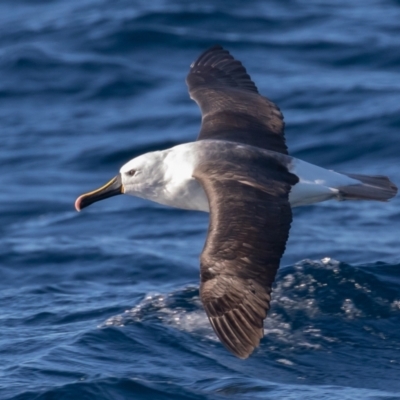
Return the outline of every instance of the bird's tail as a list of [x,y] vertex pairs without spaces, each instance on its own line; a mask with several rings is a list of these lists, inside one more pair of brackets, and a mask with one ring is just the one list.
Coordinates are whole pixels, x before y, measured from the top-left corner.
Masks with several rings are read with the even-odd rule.
[[342,173],[353,179],[360,181],[360,184],[338,187],[340,200],[364,200],[387,201],[395,196],[398,190],[395,184],[389,180],[389,178],[385,176],[374,176],[354,174],[346,173]]

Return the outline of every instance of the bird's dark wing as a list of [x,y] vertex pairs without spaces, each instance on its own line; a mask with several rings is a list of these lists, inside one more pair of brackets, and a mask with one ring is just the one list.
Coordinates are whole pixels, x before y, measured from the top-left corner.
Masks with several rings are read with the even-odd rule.
[[209,139],[225,140],[242,143],[282,153],[289,154],[285,142],[283,117],[278,107],[268,99],[260,95],[255,85],[241,63],[233,58],[228,51],[217,45],[204,52],[191,66],[186,80],[189,90],[190,97],[197,102],[201,110],[202,116],[202,124],[198,140]]
[[212,326],[221,341],[232,353],[241,358],[248,358],[263,336],[263,322],[270,306],[271,289],[288,237],[292,216],[288,195],[292,186],[298,182],[298,178],[289,172],[285,166],[277,160],[269,157],[243,161],[234,156],[231,160],[215,160],[201,163],[196,169],[193,176],[200,182],[208,197],[210,208],[210,221],[207,239],[201,257],[201,274],[200,296]]

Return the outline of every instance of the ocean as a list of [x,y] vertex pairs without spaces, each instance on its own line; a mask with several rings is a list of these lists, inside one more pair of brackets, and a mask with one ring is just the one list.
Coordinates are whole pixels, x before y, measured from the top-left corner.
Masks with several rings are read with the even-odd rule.
[[285,116],[287,144],[291,155],[336,171],[387,175],[400,186],[400,51],[400,2],[396,0],[337,1],[259,0],[237,1],[129,0],[1,0],[0,7],[0,394],[1,400],[154,399],[400,399],[400,263],[399,246],[400,196],[388,203],[366,202],[331,202],[295,209],[290,237],[273,290],[273,299],[261,345],[248,360],[237,359],[220,344],[209,324],[199,298],[199,260],[208,227],[208,214],[174,209],[124,195],[97,203],[77,214],[73,201],[81,194],[98,187],[112,178],[126,161],[140,154],[195,140],[201,123],[199,107],[190,99],[184,82],[190,64],[206,48],[219,43],[242,61],[261,93],[277,103]]

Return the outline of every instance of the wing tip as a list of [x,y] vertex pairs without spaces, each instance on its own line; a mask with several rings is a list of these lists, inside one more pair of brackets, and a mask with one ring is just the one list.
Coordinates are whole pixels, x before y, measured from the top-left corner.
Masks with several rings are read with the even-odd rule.
[[206,72],[210,77],[213,76],[218,80],[224,81],[228,87],[232,85],[243,90],[254,92],[258,94],[258,90],[255,84],[251,79],[242,63],[231,55],[229,51],[219,44],[215,44],[200,54],[196,60],[191,63],[190,70],[186,82],[190,88],[189,80],[190,75],[201,73]]
[[231,315],[229,319],[226,314],[216,317],[209,316],[209,320],[212,327],[217,336],[226,349],[230,351],[232,354],[241,359],[247,359],[259,345],[261,340],[264,336],[263,321],[261,321],[261,328],[254,326],[250,329],[241,323],[237,324],[236,317]]

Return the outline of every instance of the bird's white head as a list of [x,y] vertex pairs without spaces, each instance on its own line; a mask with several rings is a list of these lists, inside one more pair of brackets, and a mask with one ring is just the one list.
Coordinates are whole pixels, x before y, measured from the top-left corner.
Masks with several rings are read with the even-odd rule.
[[75,208],[79,211],[93,203],[119,194],[125,194],[150,199],[156,199],[163,187],[164,172],[163,167],[164,152],[160,151],[156,151],[139,156],[131,160],[121,167],[119,174],[103,186],[93,191],[84,194],[78,197],[75,203]]
[[157,195],[159,191],[163,186],[164,174],[164,166],[163,161],[165,152],[159,151],[144,154],[131,160],[121,167],[120,172],[122,186],[125,194],[150,199]]

